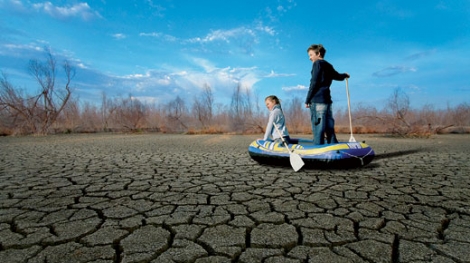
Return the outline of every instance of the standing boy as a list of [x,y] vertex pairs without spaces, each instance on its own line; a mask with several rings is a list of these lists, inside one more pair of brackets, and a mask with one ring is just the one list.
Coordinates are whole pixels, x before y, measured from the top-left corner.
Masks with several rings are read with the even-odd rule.
[[341,81],[350,77],[348,73],[339,74],[331,64],[324,59],[326,49],[320,44],[312,44],[307,50],[310,59],[313,63],[309,90],[305,102],[306,108],[310,108],[311,115],[312,129],[314,140],[314,144],[325,144],[325,134],[326,136],[326,143],[338,143],[334,129],[334,120],[332,114],[332,101],[330,91],[330,87],[333,80]]

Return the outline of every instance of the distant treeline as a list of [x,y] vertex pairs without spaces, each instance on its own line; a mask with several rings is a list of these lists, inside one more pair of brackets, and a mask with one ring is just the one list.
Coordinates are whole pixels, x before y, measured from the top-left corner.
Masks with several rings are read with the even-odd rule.
[[[75,74],[74,68],[65,60],[62,66],[65,82],[63,87],[56,87],[56,60],[47,49],[47,61],[30,60],[29,72],[37,81],[41,89],[37,94],[26,94],[11,83],[3,71],[0,77],[0,135],[17,135],[71,133],[120,132],[149,132],[203,134],[233,133],[238,134],[263,134],[269,112],[255,95],[240,85],[235,86],[229,104],[215,103],[213,92],[209,85],[205,85],[200,93],[190,101],[184,100],[177,96],[169,102],[158,105],[143,102],[133,96],[109,98],[102,92],[100,105],[80,101],[73,96],[70,84]],[[426,136],[438,133],[470,133],[470,105],[466,103],[444,109],[436,109],[431,105],[426,105],[419,109],[411,109],[408,94],[396,88],[381,108],[362,105],[352,105],[353,133],[386,133],[404,136]],[[291,134],[311,134],[310,112],[305,109],[302,98],[283,99],[282,106],[287,122],[287,126]],[[337,133],[350,133],[348,109],[338,109],[334,113]]]

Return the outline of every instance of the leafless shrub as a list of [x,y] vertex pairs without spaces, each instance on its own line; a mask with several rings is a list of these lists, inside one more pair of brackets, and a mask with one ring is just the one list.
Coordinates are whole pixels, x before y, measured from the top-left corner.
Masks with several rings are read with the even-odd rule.
[[252,99],[252,95],[248,89],[243,90],[239,83],[235,88],[231,98],[231,102],[229,111],[229,115],[230,126],[231,130],[238,133],[242,133],[248,131],[263,129],[257,119],[254,115]]
[[460,127],[469,126],[470,124],[470,105],[467,103],[463,103],[459,105],[452,111],[454,117],[453,118],[455,125]]
[[113,101],[107,98],[106,92],[102,92],[101,95],[101,107],[100,111],[101,119],[101,130],[104,131],[109,131],[110,129],[110,122],[115,110],[115,108],[113,105]]
[[126,98],[116,98],[111,107],[112,116],[114,123],[118,124],[122,128],[129,131],[137,131],[143,127],[144,125],[146,109],[146,106],[138,99],[130,95]]
[[[385,107],[379,111],[376,107],[361,105],[363,104],[356,105],[353,111],[353,133],[389,133],[400,136],[430,136],[429,126],[424,124],[420,121],[416,121],[416,114],[411,110],[409,97],[406,93],[399,89],[395,89],[389,98]],[[348,113],[344,112],[343,114],[343,118]]]
[[392,134],[405,135],[410,132],[411,132],[412,128],[408,120],[407,119],[407,115],[410,109],[410,103],[408,95],[400,89],[395,89],[391,96],[390,96],[388,100],[387,107],[385,110],[385,120],[387,124],[391,126],[391,130],[390,131]]
[[215,111],[214,113],[212,126],[215,127],[212,129],[226,132],[231,132],[230,110],[229,106],[225,104],[219,103],[215,103]]
[[199,121],[201,126],[203,130],[207,128],[211,124],[213,116],[214,99],[211,87],[207,83],[204,87],[202,92],[200,96],[196,97],[193,104],[192,111],[195,116],[195,118]]
[[[353,133],[389,133],[395,135],[407,137],[428,137],[433,134],[454,132],[455,133],[468,133],[470,122],[470,108],[467,103],[461,104],[454,108],[449,107],[445,110],[438,110],[428,103],[419,109],[411,109],[408,95],[401,90],[396,89],[389,98],[386,107],[380,110],[373,106],[355,105],[353,112]],[[337,120],[343,124],[346,117],[347,111],[337,113]],[[337,129],[341,132],[345,131],[346,127],[340,125]]]
[[96,132],[101,130],[101,113],[99,107],[89,102],[85,102],[83,106],[82,107],[81,114],[82,112],[80,120],[81,118],[80,124],[78,128],[78,132],[82,132],[89,133]]
[[80,108],[78,99],[71,98],[63,109],[62,113],[59,117],[57,123],[56,132],[70,133],[77,132],[82,122],[82,113]]
[[[264,102],[251,93],[249,89],[245,89],[238,85],[234,88],[230,104],[215,103],[211,87],[206,85],[201,93],[193,99],[193,105],[186,105],[187,100],[182,100],[179,96],[165,104],[153,105],[145,104],[130,95],[125,98],[108,98],[103,91],[100,105],[87,102],[81,103],[77,98],[72,98],[69,83],[75,73],[65,64],[67,83],[64,90],[55,89],[55,72],[49,71],[56,66],[51,55],[46,63],[30,62],[30,71],[41,86],[41,92],[35,96],[29,96],[9,82],[5,73],[0,76],[0,135],[23,134],[37,134],[65,132],[133,131],[182,132],[190,134],[249,133],[263,134],[269,112],[259,104]],[[444,109],[437,109],[428,104],[419,109],[411,109],[408,95],[400,90],[395,90],[389,98],[384,108],[362,104],[353,105],[352,110],[353,133],[387,133],[407,137],[425,137],[438,133],[470,133],[470,105],[466,103]],[[295,97],[282,100],[282,106],[290,134],[311,134],[310,113],[305,109],[300,98]],[[335,109],[336,133],[350,133],[349,116],[347,109]]]
[[148,131],[161,132],[167,132],[165,124],[165,111],[163,107],[159,107],[155,105],[147,107],[147,119],[146,117],[147,123],[147,129]]
[[[248,98],[248,104],[251,109],[250,114],[246,116],[247,120],[245,124],[245,133],[249,133],[253,134],[260,133],[264,133],[265,126],[267,121],[267,113],[264,107],[264,100],[263,103],[263,107],[260,106],[260,102],[259,97],[256,93],[254,96],[248,89],[245,94]],[[253,95],[253,99],[251,99]]]
[[[353,129],[353,133],[361,134],[362,133],[378,133],[385,132],[386,128],[384,123],[386,123],[385,118],[381,118],[381,113],[374,107],[370,105],[363,104],[361,103],[354,107],[352,111]],[[348,114],[345,110],[344,114],[345,118],[349,118]],[[350,132],[350,126],[346,129]]]
[[0,136],[14,135],[16,127],[14,117],[9,110],[9,108],[7,107],[2,106],[0,109]]
[[166,116],[168,125],[167,126],[168,130],[170,131],[179,132],[186,131],[189,127],[185,124],[186,120],[187,112],[187,108],[185,104],[185,101],[183,100],[178,96],[175,99],[169,102],[166,108],[167,110]]
[[0,105],[3,118],[2,119],[5,130],[16,130],[20,133],[32,133],[36,131],[36,117],[34,113],[35,108],[33,106],[35,100],[24,95],[21,89],[15,88],[8,80],[6,75],[2,71],[2,76],[0,79]]
[[293,99],[286,102],[282,104],[283,111],[286,119],[286,125],[290,133],[305,133],[306,129],[311,132],[310,119],[310,115],[309,111],[304,108],[304,104],[302,99],[298,97],[294,97]]
[[463,103],[458,105],[454,108],[448,106],[446,112],[443,114],[445,119],[451,123],[446,123],[447,125],[435,128],[437,133],[470,133],[470,105],[467,103]]
[[0,107],[8,113],[14,121],[14,125],[18,128],[20,133],[46,134],[50,132],[50,128],[54,124],[69,100],[72,92],[70,85],[71,81],[75,75],[75,69],[70,65],[68,61],[64,61],[63,68],[65,75],[65,84],[63,89],[56,88],[56,60],[49,49],[46,48],[46,61],[43,62],[35,59],[30,60],[29,67],[29,72],[39,85],[40,89],[39,94],[31,96],[24,94],[21,90],[14,87],[8,80],[4,73],[0,79]]

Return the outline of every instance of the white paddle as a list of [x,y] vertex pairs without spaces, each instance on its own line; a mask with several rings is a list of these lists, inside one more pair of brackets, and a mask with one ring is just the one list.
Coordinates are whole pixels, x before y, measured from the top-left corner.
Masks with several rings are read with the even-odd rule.
[[284,145],[289,152],[290,156],[290,163],[295,172],[296,172],[301,169],[304,165],[304,162],[299,155],[290,150],[287,144],[284,140],[281,133],[275,124],[273,124],[273,125],[277,131]]
[[352,122],[351,113],[350,100],[348,84],[348,78],[346,78],[346,90],[348,102],[349,119],[350,127],[350,133],[351,133],[350,137],[349,142],[356,142],[355,138],[353,136]]

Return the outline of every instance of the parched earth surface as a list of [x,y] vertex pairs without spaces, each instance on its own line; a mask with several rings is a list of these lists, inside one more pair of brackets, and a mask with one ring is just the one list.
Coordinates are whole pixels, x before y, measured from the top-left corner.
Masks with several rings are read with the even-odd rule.
[[354,135],[357,140],[364,140],[376,151],[376,157],[368,166],[347,170],[303,169],[295,173],[291,167],[260,165],[251,159],[247,151],[248,145],[258,136],[145,134],[141,135],[104,134],[35,137],[0,137],[0,261],[4,263],[22,262],[43,263],[185,262],[263,262],[267,263],[338,262],[470,262],[470,135],[440,135],[425,139],[403,139],[372,135]]

